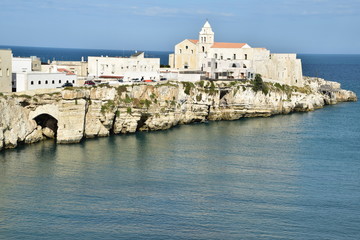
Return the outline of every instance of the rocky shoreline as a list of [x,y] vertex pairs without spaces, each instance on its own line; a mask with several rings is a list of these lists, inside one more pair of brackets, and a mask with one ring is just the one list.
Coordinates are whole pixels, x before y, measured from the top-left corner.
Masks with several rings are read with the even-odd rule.
[[278,114],[313,111],[326,105],[349,101],[357,101],[356,93],[341,89],[340,83],[323,80],[325,79],[305,77],[306,86],[301,88],[267,82],[261,90],[254,91],[254,81],[229,81],[171,82],[163,82],[147,84],[122,85],[118,87],[107,87],[109,86],[87,88],[83,87],[49,90],[16,94],[0,94],[0,149],[14,148],[22,143],[30,144],[49,138],[55,138],[57,143],[76,143],[86,138],[103,137],[113,134],[121,134],[145,131],[164,130],[180,124],[222,120],[234,120],[246,117],[266,117]]

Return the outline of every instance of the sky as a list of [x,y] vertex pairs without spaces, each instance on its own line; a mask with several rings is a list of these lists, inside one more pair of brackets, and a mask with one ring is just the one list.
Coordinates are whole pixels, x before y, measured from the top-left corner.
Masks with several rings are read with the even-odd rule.
[[0,45],[72,48],[83,48],[98,49],[172,51],[175,45],[185,39],[197,39],[204,22],[208,19],[215,33],[215,42],[234,42],[247,43],[253,47],[264,47],[278,53],[360,54],[360,0],[206,0],[65,0],[0,0]]

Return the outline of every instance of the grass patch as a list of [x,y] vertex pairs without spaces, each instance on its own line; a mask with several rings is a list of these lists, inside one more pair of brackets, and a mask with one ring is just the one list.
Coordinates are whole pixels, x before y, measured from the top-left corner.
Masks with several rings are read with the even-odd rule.
[[106,103],[101,106],[101,113],[104,114],[104,113],[113,111],[113,110],[115,107],[115,102],[112,100],[108,100]]

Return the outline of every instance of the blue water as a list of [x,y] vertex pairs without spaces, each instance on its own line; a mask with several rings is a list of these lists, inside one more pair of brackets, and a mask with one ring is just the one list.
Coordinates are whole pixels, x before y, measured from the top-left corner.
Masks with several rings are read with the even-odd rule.
[[[0,239],[360,239],[360,124],[360,106],[357,102],[340,104],[308,113],[299,113],[268,118],[258,118],[224,122],[214,122],[181,126],[165,131],[113,136],[106,138],[87,140],[75,145],[56,145],[49,141],[0,152]],[[346,87],[360,93],[360,55],[334,55],[331,60],[328,55],[303,55],[304,75],[313,75],[339,81]]]
[[[46,62],[54,60],[63,61],[80,61],[83,56],[86,62],[88,56],[102,56],[117,57],[119,56],[124,57],[128,57],[135,53],[135,50],[116,50],[94,49],[82,49],[60,48],[31,47],[14,46],[10,46],[0,45],[0,49],[11,49],[14,57],[25,57],[36,56],[40,58],[42,62]],[[161,64],[167,65],[169,57],[167,56],[172,52],[160,51],[145,51],[145,57],[152,58],[160,58]]]

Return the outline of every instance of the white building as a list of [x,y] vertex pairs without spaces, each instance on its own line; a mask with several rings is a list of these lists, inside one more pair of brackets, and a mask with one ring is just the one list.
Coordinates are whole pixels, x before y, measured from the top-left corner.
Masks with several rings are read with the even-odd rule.
[[160,58],[145,58],[143,51],[135,54],[128,58],[120,57],[88,57],[88,67],[89,77],[109,79],[109,78],[122,79],[125,81],[130,81],[135,79],[142,80],[159,80]]
[[82,61],[53,61],[50,63],[41,65],[41,71],[50,73],[53,72],[58,72],[58,69],[65,69],[70,72],[77,75],[79,77],[83,77],[83,78],[88,76],[88,64],[82,57]]
[[76,85],[77,76],[73,74],[59,73],[54,73],[32,72],[24,72],[22,73],[18,73],[14,74],[15,79],[13,87],[18,92],[30,90],[56,88],[61,87],[64,83],[68,82]]
[[4,50],[0,49],[0,92],[11,92],[12,90],[12,51],[10,50]]
[[215,35],[209,23],[206,22],[200,32],[198,40],[185,39],[175,46],[175,52],[169,55],[169,63],[170,67],[175,69],[204,71],[207,77],[213,79],[238,79],[253,78],[258,73],[265,79],[277,81],[285,84],[292,85],[302,86],[303,82],[301,60],[296,58],[296,54],[271,54],[270,51],[264,48],[253,48],[249,45],[245,43],[231,43],[215,42]]
[[32,60],[33,59],[29,58],[13,57],[12,60],[12,67],[13,73],[31,72],[32,70]]

